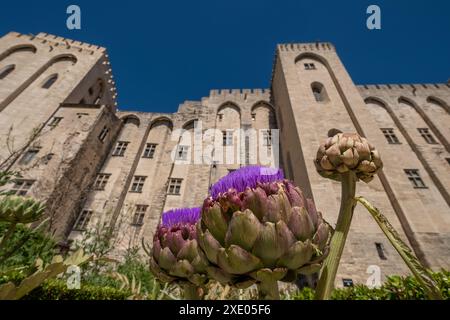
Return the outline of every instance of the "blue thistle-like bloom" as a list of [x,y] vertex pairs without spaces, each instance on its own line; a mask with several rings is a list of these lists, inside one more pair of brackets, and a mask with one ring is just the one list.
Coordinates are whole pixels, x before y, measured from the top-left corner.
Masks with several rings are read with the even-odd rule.
[[232,172],[217,181],[210,189],[210,194],[213,199],[217,199],[219,195],[229,191],[229,189],[234,189],[238,192],[242,192],[246,190],[246,188],[255,188],[258,184],[284,180],[284,175],[282,170],[278,168],[274,168],[259,166],[247,166]]
[[200,218],[201,212],[201,208],[196,207],[194,208],[180,208],[174,209],[167,211],[162,214],[162,227],[170,227],[181,224],[195,224]]

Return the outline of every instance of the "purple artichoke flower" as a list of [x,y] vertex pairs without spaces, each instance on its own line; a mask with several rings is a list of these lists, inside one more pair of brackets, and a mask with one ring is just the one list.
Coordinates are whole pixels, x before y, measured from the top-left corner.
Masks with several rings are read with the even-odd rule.
[[153,246],[150,261],[150,267],[153,273],[161,280],[165,282],[182,281],[187,282],[199,286],[207,282],[206,271],[208,264],[208,260],[198,245],[197,238],[197,234],[195,225],[200,217],[200,208],[182,208],[168,211],[162,214],[162,221],[158,226],[153,241]]
[[197,225],[199,243],[211,264],[207,269],[209,276],[221,282],[233,283],[259,281],[293,280],[297,274],[310,274],[318,271],[328,251],[331,229],[317,210],[312,200],[305,198],[301,190],[290,181],[285,179],[281,170],[253,166],[234,171],[211,187],[211,196],[204,201],[201,220]]

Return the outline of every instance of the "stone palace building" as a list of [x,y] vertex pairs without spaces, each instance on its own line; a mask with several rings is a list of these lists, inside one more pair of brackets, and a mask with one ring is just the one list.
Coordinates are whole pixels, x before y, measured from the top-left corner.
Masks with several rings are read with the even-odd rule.
[[[277,44],[269,89],[215,89],[199,100],[180,103],[177,113],[161,113],[117,111],[117,94],[108,55],[105,48],[43,33],[33,36],[11,32],[0,38],[0,168],[20,171],[22,176],[7,187],[18,195],[32,196],[46,201],[49,230],[61,242],[80,239],[86,230],[108,225],[114,231],[115,253],[119,256],[128,248],[140,245],[142,239],[150,241],[163,211],[182,206],[200,206],[208,193],[209,186],[230,171],[248,164],[267,162],[282,167],[286,175],[300,186],[332,225],[336,222],[340,200],[340,184],[318,176],[313,161],[319,144],[331,129],[358,133],[368,138],[380,151],[384,164],[384,170],[369,184],[358,182],[357,193],[366,197],[382,211],[424,264],[434,269],[450,267],[450,83],[355,85],[331,43]],[[390,274],[405,274],[407,269],[369,214],[358,205],[336,283],[366,282],[368,266],[379,265],[383,278]],[[211,142],[213,146],[226,147],[219,158],[216,147],[207,149]],[[257,132],[257,143],[249,138],[247,132]],[[210,162],[200,156],[208,152],[214,156]],[[208,129],[217,129],[219,133],[207,136]],[[259,147],[257,153],[251,152],[255,146]]]

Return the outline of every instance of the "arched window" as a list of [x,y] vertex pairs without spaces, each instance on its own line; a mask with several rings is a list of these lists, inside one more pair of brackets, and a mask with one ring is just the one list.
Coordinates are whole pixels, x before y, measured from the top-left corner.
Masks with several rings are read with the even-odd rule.
[[58,74],[51,74],[44,82],[41,88],[48,89],[55,83],[58,78]]
[[316,101],[319,102],[323,102],[328,100],[328,98],[325,87],[321,83],[317,82],[313,82],[311,85],[311,88],[314,95]]
[[15,69],[15,65],[13,64],[5,66],[1,69],[0,70],[0,79],[4,79],[5,78]]

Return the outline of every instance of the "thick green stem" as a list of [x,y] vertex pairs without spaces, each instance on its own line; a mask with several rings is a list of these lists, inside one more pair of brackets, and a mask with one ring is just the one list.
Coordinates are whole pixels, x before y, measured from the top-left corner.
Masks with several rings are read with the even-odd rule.
[[258,289],[259,297],[260,300],[280,300],[280,297],[278,288],[278,284],[276,280],[269,280],[268,278],[268,280],[261,282],[260,281],[257,285]]
[[341,187],[341,205],[336,227],[331,240],[329,254],[325,261],[319,281],[317,286],[315,299],[324,300],[330,299],[332,291],[334,287],[334,283],[337,271],[346,241],[347,235],[349,231],[354,209],[356,204],[355,199],[355,194],[357,177],[354,172],[350,171],[342,174]]
[[202,290],[201,288],[190,283],[186,283],[183,285],[184,295],[184,299],[187,300],[202,300],[203,298]]

